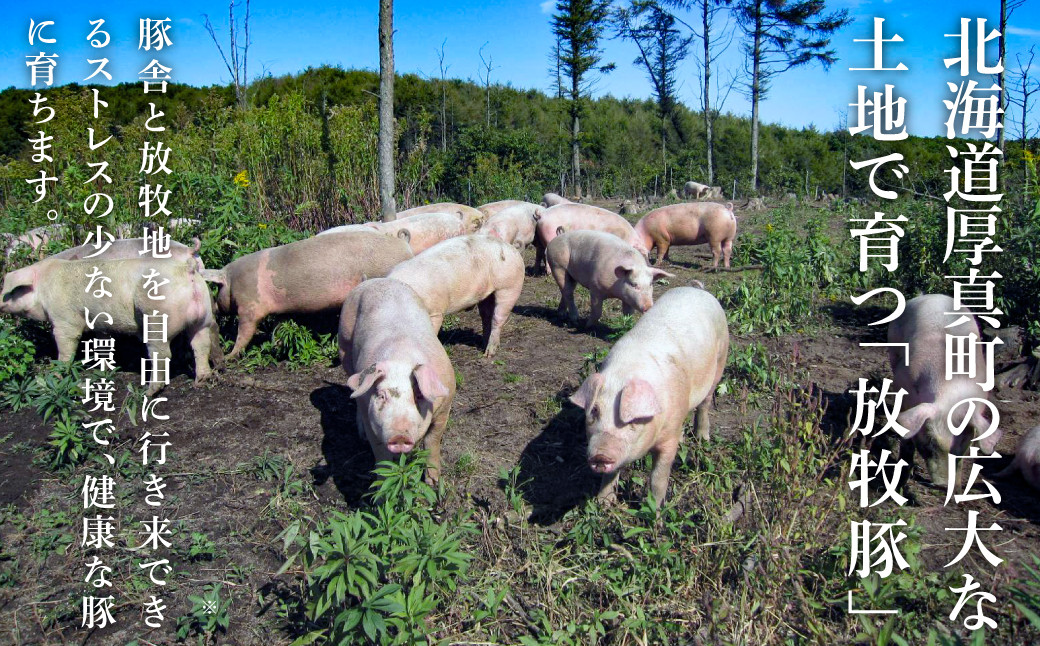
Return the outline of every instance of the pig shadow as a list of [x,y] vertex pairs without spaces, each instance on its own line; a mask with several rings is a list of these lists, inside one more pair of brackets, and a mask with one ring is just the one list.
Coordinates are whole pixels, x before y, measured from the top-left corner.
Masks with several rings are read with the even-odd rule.
[[[586,466],[586,438],[584,430],[584,411],[567,403],[543,428],[540,434],[529,442],[522,452],[518,463],[519,473],[516,481],[520,494],[532,510],[529,521],[539,525],[554,525],[574,508],[581,507],[598,493],[601,478]],[[501,479],[498,484],[504,491],[509,484]],[[562,399],[570,393],[561,390],[557,397]]]
[[866,306],[855,306],[849,303],[838,302],[821,306],[821,310],[830,316],[834,323],[843,327],[854,328],[856,337],[867,342],[885,342],[887,334],[887,325],[870,326],[869,324],[882,319],[891,314],[891,310],[887,308]]
[[359,436],[356,424],[356,402],[350,398],[350,391],[346,386],[325,381],[325,385],[313,391],[310,396],[311,403],[320,413],[320,421],[323,433],[321,448],[324,464],[315,465],[310,470],[316,486],[322,486],[331,479],[344,501],[353,507],[361,505],[363,496],[368,490],[373,480],[374,456],[367,440]]
[[[554,326],[563,329],[573,335],[585,335],[604,340],[609,340],[609,336],[614,333],[614,329],[605,324],[602,320],[592,327],[578,327],[571,323],[566,314],[560,315],[556,309],[537,305],[514,306],[513,312],[522,316],[544,319]],[[589,312],[579,310],[579,323],[585,320]]]
[[483,336],[471,328],[465,326],[446,330],[442,328],[438,333],[438,337],[442,344],[447,345],[462,345],[469,346],[481,351],[484,351],[484,341]]
[[551,322],[555,322],[561,320],[556,309],[540,305],[516,305],[513,307],[512,314],[532,318],[539,318]]

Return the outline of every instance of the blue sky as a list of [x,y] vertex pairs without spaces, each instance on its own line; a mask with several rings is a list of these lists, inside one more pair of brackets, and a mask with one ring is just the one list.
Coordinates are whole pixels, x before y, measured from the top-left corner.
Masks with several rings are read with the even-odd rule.
[[[841,60],[826,73],[818,67],[794,70],[779,76],[761,110],[761,120],[799,127],[815,124],[819,129],[833,129],[841,111],[855,98],[856,84],[894,83],[898,92],[909,100],[907,120],[910,132],[923,135],[940,134],[945,117],[942,99],[950,97],[944,81],[958,79],[942,64],[942,58],[957,55],[957,40],[942,35],[959,31],[960,17],[987,17],[996,28],[999,0],[832,0],[828,8],[847,8],[856,20],[832,40]],[[0,37],[0,87],[28,87],[29,77],[24,57],[42,50],[27,43],[29,19],[56,21],[46,34],[58,40],[44,50],[60,53],[56,84],[83,80],[94,69],[85,61],[101,56],[86,43],[90,20],[104,18],[113,42],[100,54],[111,59],[107,69],[117,82],[132,81],[153,56],[137,50],[138,18],[171,18],[173,47],[158,56],[178,81],[199,85],[228,82],[230,76],[204,27],[203,14],[209,14],[219,36],[227,41],[227,3],[210,0],[157,1],[125,2],[111,8],[87,8],[80,2],[23,3],[7,9]],[[397,72],[437,76],[437,50],[444,41],[450,77],[477,79],[481,69],[480,46],[493,61],[492,81],[519,87],[549,90],[548,54],[553,42],[549,21],[554,3],[540,0],[455,0],[449,4],[418,0],[395,1],[395,49]],[[276,76],[324,64],[373,69],[378,67],[377,0],[319,3],[303,0],[290,5],[252,0],[250,77],[266,72]],[[630,42],[607,40],[605,60],[617,62],[617,70],[599,80],[595,93],[639,97],[651,96],[644,72],[631,64],[637,52]],[[876,79],[866,72],[850,72],[847,68],[867,66],[872,57],[870,43],[854,43],[852,39],[872,37],[874,15],[886,18],[886,37],[898,32],[906,42],[886,45],[886,64],[905,63],[910,69]],[[1014,54],[1040,44],[1040,3],[1033,2],[1016,11],[1009,30],[1009,64],[1014,67]],[[696,63],[689,59],[682,70],[681,101],[698,106]],[[721,58],[721,76],[741,69],[743,55],[738,41]],[[750,113],[749,101],[734,91],[723,108],[738,114]]]

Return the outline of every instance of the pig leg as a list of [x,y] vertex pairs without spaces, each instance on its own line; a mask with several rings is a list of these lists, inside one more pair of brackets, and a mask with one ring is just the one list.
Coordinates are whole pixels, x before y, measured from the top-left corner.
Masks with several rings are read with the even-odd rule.
[[601,481],[600,489],[597,495],[597,499],[602,503],[611,504],[615,503],[617,500],[616,488],[620,470],[616,469],[612,473],[604,474]]
[[732,249],[733,239],[728,239],[723,242],[723,246],[722,246],[724,257],[724,267],[728,269],[731,265],[730,264]]
[[439,481],[441,466],[441,443],[447,424],[452,403],[448,402],[435,413],[429,429],[426,435],[424,445],[429,453],[426,482],[432,486],[436,485]]
[[[499,290],[481,304],[481,315],[484,320],[484,332],[486,343],[485,357],[489,358],[493,357],[499,347],[502,328],[510,316],[512,310],[521,293],[522,283],[519,289],[515,288]],[[489,316],[485,319],[484,304],[491,300],[493,309],[489,312]]]
[[232,350],[227,356],[227,360],[232,360],[238,357],[244,350],[255,334],[258,324],[264,315],[256,316],[253,312],[240,308],[238,312],[239,318],[236,341]]
[[211,327],[199,327],[194,333],[190,342],[193,351],[195,362],[195,384],[197,385],[205,381],[211,376],[212,372],[210,367],[209,360],[212,354],[212,332]]
[[54,333],[54,337],[58,350],[58,360],[64,362],[72,361],[75,358],[79,341],[82,334],[82,330],[73,328],[69,329],[64,328],[60,330],[55,326]]
[[536,254],[534,264],[532,270],[532,275],[539,275],[545,272],[545,247],[536,241],[535,244]]
[[577,322],[578,318],[578,312],[575,300],[574,294],[577,284],[571,275],[564,272],[564,281],[561,287],[561,301],[558,309],[561,313],[566,309],[567,314],[569,321],[573,324]]
[[670,241],[663,238],[656,241],[655,245],[658,249],[658,254],[653,266],[659,266],[667,259],[667,255],[670,248]]
[[[169,365],[168,361],[172,355],[169,343],[153,342],[147,345],[148,358],[149,362],[156,361],[155,366]],[[166,384],[164,381],[150,382],[146,393],[149,397],[154,395],[163,389]],[[192,343],[193,349],[197,358],[199,355]],[[169,375],[167,372],[167,381]]]
[[713,241],[710,243],[713,260],[712,266],[713,270],[717,270],[722,252],[722,244],[716,241]]
[[209,359],[213,369],[219,371],[225,370],[225,359],[218,327],[214,321],[208,328],[208,332],[210,336],[210,342]]
[[651,491],[658,506],[665,500],[671,470],[677,452],[678,442],[674,440],[670,440],[652,450],[653,464],[651,475]]
[[437,314],[431,314],[430,316],[431,324],[435,334],[439,332],[443,323],[444,313],[439,313]]
[[708,411],[710,404],[710,396],[696,408],[694,428],[698,439],[706,441],[710,439],[710,425]]
[[590,290],[590,313],[585,325],[587,327],[592,327],[598,323],[602,315],[603,298],[601,294],[594,290]]

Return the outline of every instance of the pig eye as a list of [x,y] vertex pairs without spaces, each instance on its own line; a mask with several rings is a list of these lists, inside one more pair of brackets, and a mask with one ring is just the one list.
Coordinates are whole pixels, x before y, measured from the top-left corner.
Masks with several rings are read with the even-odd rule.
[[598,405],[594,405],[588,412],[589,419],[594,420],[598,419],[600,416],[600,410]]

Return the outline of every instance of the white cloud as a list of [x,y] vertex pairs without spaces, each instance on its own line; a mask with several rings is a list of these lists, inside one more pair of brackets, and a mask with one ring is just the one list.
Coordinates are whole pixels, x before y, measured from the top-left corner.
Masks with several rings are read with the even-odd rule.
[[1040,30],[1016,27],[1012,26],[1008,26],[1007,30],[1010,34],[1022,36],[1035,37],[1040,37]]
[[556,2],[555,0],[546,0],[542,2],[541,1],[540,6],[541,12],[545,14],[550,14],[554,10]]

